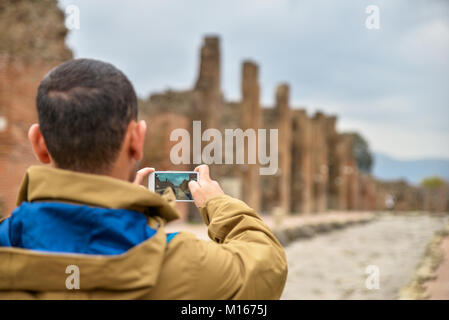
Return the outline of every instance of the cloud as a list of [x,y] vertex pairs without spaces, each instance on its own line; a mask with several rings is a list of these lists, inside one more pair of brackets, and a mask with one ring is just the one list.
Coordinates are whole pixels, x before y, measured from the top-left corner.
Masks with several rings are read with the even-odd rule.
[[405,59],[406,59],[411,63],[428,67],[443,66],[447,68],[449,63],[448,55],[449,51],[449,22],[438,18],[413,28],[402,40],[399,46],[399,51]]

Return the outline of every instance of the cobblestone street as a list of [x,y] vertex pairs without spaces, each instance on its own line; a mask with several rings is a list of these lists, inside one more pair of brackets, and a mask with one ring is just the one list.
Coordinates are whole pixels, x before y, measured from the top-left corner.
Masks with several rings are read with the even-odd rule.
[[[405,285],[424,252],[426,245],[436,231],[442,228],[448,217],[421,215],[423,216],[399,216],[385,215],[367,224],[354,226],[327,234],[317,236],[311,239],[299,240],[292,243],[286,248],[287,257],[289,265],[289,273],[282,299],[397,299],[400,288]],[[378,266],[380,273],[380,288],[371,290],[366,288],[365,283],[368,276],[365,272],[368,265]]]

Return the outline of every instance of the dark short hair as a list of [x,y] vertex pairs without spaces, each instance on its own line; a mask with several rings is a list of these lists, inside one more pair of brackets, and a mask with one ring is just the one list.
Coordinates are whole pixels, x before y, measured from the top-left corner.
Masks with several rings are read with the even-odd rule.
[[50,71],[41,82],[37,94],[37,108],[40,127],[48,150],[57,167],[82,172],[98,173],[107,171],[117,158],[122,145],[127,128],[131,120],[137,120],[137,99],[135,91],[131,83],[123,73],[111,64],[91,59],[74,59],[65,62]]

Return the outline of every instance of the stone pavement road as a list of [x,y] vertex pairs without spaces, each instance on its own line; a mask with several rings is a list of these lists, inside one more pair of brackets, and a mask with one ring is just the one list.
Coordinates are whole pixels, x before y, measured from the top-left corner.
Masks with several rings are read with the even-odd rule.
[[[436,217],[427,215],[415,216],[400,216],[385,215],[367,224],[353,226],[309,239],[297,241],[288,246],[286,250],[289,267],[289,273],[282,299],[397,299],[399,291],[407,282],[414,271],[424,252],[426,246],[436,231],[441,229],[444,224],[448,221],[448,217]],[[367,274],[366,269],[369,265],[378,267],[380,288],[371,290],[366,287]]]
[[[401,287],[405,285],[423,254],[426,246],[435,232],[441,228],[449,219],[448,217],[435,217],[427,215],[415,216],[381,214],[378,219],[367,224],[355,225],[326,234],[320,234],[310,239],[296,240],[285,248],[289,265],[289,273],[282,299],[396,299]],[[324,214],[295,215],[286,218],[283,223],[285,227],[341,221],[365,219],[372,214],[361,212],[332,212]],[[439,279],[431,288],[435,299],[449,299],[449,247],[449,239],[444,244],[447,258],[439,270]],[[208,239],[206,226],[202,223],[193,224],[177,221],[166,225],[166,232],[185,231],[192,232],[202,239]],[[380,289],[368,290],[365,285],[367,276],[365,268],[370,265],[378,266],[380,273]],[[262,216],[267,225],[274,229],[274,219],[270,216]]]

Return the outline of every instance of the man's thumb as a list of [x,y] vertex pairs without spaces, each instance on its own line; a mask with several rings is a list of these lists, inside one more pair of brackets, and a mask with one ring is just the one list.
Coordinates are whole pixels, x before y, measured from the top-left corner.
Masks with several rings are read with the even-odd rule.
[[188,186],[192,194],[193,195],[197,193],[200,187],[197,181],[193,181],[193,180],[189,182]]

